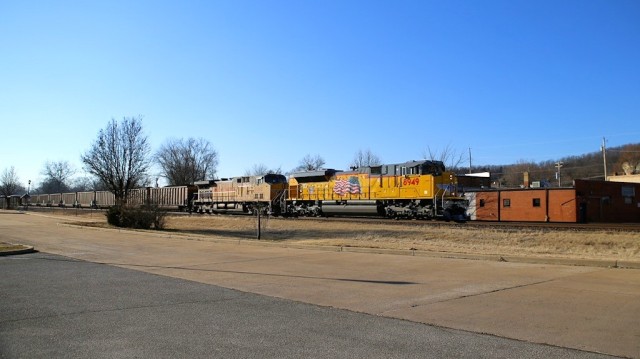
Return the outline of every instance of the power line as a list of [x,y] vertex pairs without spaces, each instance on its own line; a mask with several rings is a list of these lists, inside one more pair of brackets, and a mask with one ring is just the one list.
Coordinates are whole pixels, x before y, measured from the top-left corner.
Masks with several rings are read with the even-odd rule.
[[[473,147],[478,150],[489,149],[499,149],[511,147],[535,146],[538,145],[547,145],[563,143],[572,143],[584,141],[590,141],[601,138],[598,136],[591,136],[587,137],[579,137],[581,138],[573,137],[561,140],[549,141],[530,142],[526,143],[522,142],[509,144],[506,144],[502,142],[498,145],[494,146],[487,146]],[[627,133],[615,134],[607,135],[608,138],[613,137],[640,135],[640,132],[633,133]]]

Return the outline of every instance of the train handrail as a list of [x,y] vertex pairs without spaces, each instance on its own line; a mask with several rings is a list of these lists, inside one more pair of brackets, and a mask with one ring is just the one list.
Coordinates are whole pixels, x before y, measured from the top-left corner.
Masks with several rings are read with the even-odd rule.
[[434,211],[433,215],[436,216],[437,216],[438,212],[438,198],[440,191],[443,191],[442,200],[442,208],[444,208],[444,196],[446,193],[446,191],[444,191],[440,188],[439,187],[434,195]]
[[286,204],[286,200],[287,196],[288,188],[284,188],[277,194],[271,202],[271,205],[274,206],[278,203],[281,210],[285,210]]

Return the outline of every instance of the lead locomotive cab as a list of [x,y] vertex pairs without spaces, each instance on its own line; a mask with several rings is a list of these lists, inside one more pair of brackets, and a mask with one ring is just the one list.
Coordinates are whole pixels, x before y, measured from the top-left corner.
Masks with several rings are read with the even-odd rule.
[[429,175],[440,176],[445,170],[444,162],[424,160],[422,161],[413,161],[397,164],[390,164],[373,167],[371,167],[371,174],[375,173],[385,175]]

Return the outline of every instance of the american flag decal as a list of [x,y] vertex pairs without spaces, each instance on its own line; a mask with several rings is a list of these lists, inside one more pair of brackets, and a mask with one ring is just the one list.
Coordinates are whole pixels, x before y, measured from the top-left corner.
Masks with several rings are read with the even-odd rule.
[[342,196],[346,194],[361,194],[361,189],[358,177],[352,175],[348,180],[340,179],[335,182],[334,188],[334,192],[339,195]]

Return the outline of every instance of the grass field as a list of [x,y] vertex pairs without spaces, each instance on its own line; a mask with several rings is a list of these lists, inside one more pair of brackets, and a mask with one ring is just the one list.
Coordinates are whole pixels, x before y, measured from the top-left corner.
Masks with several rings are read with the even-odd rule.
[[[309,245],[335,246],[432,251],[473,254],[524,255],[567,258],[602,259],[640,259],[640,233],[604,231],[557,231],[545,229],[480,229],[463,224],[447,226],[435,226],[429,222],[415,226],[401,226],[393,223],[381,224],[330,222],[320,219],[302,220],[273,218],[262,222],[262,238],[266,240]],[[170,217],[167,222],[167,230],[178,232],[185,232],[220,237],[255,239],[257,227],[255,218],[214,216],[202,217]]]

